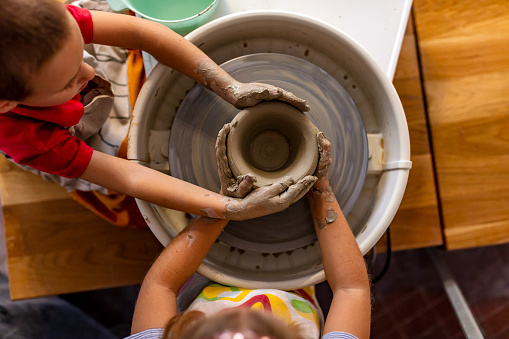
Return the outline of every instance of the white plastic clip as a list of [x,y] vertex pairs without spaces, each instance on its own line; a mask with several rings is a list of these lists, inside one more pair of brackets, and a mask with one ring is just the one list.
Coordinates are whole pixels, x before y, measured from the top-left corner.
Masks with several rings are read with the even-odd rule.
[[400,160],[398,161],[394,161],[386,163],[385,162],[382,166],[382,171],[397,170],[401,169],[406,170],[404,169],[409,170],[412,168],[412,161]]

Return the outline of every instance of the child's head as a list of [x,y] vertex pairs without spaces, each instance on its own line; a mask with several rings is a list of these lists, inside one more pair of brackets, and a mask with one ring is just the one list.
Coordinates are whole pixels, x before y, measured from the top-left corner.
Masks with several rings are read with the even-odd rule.
[[302,339],[298,332],[298,328],[288,325],[281,320],[271,315],[263,312],[241,308],[239,309],[229,309],[218,313],[212,316],[206,317],[204,313],[196,311],[185,312],[174,317],[169,321],[163,338],[168,339],[235,339],[239,338],[248,339]]
[[0,113],[5,112],[20,104],[31,106],[51,106],[60,104],[67,101],[79,92],[75,87],[67,86],[71,80],[81,75],[82,71],[87,71],[87,77],[90,77],[90,69],[83,69],[83,41],[78,25],[62,4],[56,0],[0,0]]

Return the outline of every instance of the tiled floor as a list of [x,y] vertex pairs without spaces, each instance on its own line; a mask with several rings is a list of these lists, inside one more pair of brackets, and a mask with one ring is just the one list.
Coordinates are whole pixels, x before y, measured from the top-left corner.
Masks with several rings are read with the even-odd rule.
[[442,285],[440,278],[427,254],[424,250],[394,253],[389,270],[382,280],[373,286],[373,316],[372,337],[381,339],[388,338],[463,338],[461,329]]
[[[416,250],[394,253],[389,270],[384,278],[373,286],[374,305],[372,333],[372,338],[380,339],[391,338],[464,338],[462,330],[446,295],[440,278],[426,250]],[[500,339],[509,338],[509,245],[496,246],[456,251],[443,252],[444,258],[463,293],[480,327],[486,338]]]

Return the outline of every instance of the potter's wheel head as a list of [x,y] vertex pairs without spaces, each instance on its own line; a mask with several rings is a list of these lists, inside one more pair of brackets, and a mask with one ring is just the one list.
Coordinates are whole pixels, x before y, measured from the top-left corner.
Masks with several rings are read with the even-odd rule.
[[[368,147],[366,133],[362,119],[352,99],[343,87],[332,77],[317,66],[305,60],[288,55],[269,53],[262,53],[243,56],[229,61],[220,66],[239,81],[268,83],[285,89],[306,100],[311,108],[306,114],[315,126],[324,133],[332,145],[333,162],[329,174],[331,184],[345,216],[351,211],[361,191],[367,171],[368,155]],[[179,108],[171,129],[169,144],[169,163],[171,175],[216,192],[220,190],[214,146],[217,135],[223,125],[230,122],[239,111],[202,86],[196,85],[187,95]],[[230,222],[219,239],[235,248],[262,253],[274,253],[294,250],[314,243],[316,239],[308,206],[305,198],[282,212],[268,216],[240,222]]]

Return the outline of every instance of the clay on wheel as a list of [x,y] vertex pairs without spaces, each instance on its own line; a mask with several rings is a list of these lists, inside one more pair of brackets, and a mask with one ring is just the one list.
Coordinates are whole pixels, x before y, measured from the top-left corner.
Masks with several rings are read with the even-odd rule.
[[[348,216],[359,196],[366,176],[368,159],[368,144],[363,121],[354,101],[340,83],[322,69],[311,63],[298,57],[274,53],[261,53],[234,58],[220,66],[237,80],[245,83],[254,82],[267,83],[284,89],[307,101],[312,109],[305,114],[317,128],[323,132],[331,143],[333,163],[329,171],[329,180],[344,214]],[[175,177],[219,193],[221,186],[218,174],[215,146],[219,130],[227,123],[231,123],[240,111],[201,85],[196,85],[187,95],[178,109],[178,113],[172,123],[168,151],[170,173]],[[239,249],[260,253],[272,253],[294,250],[314,243],[316,239],[313,222],[306,199],[302,199],[282,212],[263,217],[242,221],[231,221],[219,238],[220,241]]]
[[280,102],[265,102],[243,110],[236,115],[231,124],[231,129],[227,139],[227,154],[232,173],[237,176],[249,173],[254,174],[257,180],[256,186],[260,187],[271,184],[286,176],[290,176],[295,182],[315,172],[318,161],[318,148],[316,136],[318,130],[306,115],[291,105]]

